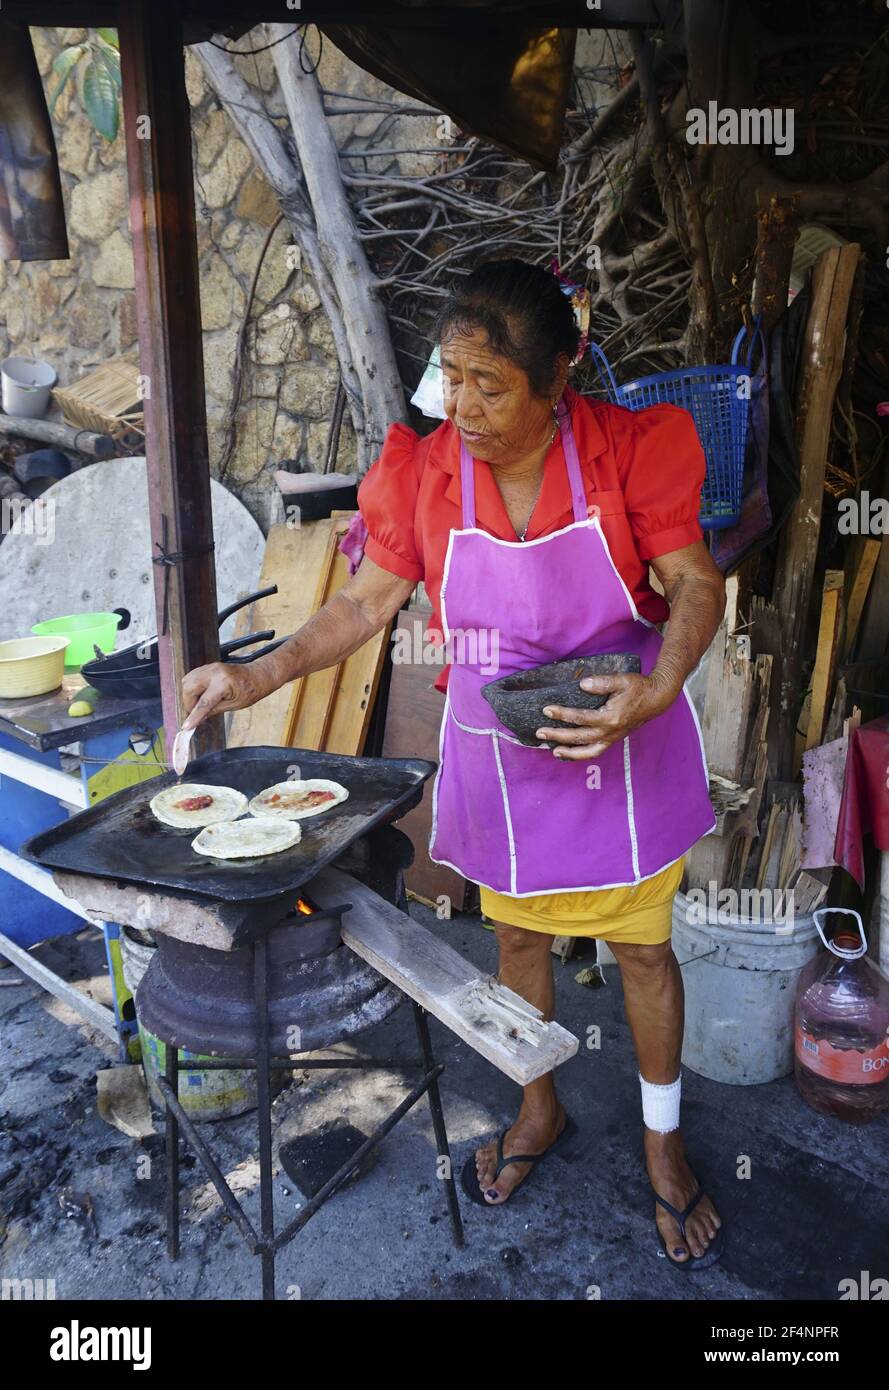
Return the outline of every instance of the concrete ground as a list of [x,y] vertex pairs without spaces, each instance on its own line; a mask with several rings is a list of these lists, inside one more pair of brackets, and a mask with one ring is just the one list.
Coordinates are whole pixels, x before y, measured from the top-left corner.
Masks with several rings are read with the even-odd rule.
[[[860,1129],[822,1118],[803,1105],[791,1077],[767,1086],[727,1088],[685,1071],[683,1116],[689,1153],[726,1217],[729,1244],[721,1264],[693,1275],[668,1267],[655,1233],[652,1199],[642,1165],[639,1094],[617,968],[605,967],[606,985],[593,991],[574,982],[581,961],[555,963],[559,1021],[585,1040],[592,1026],[601,1029],[601,1047],[586,1049],[562,1068],[559,1090],[580,1131],[563,1155],[548,1160],[507,1207],[487,1211],[462,1200],[467,1242],[463,1250],[453,1249],[427,1104],[422,1100],[382,1145],[371,1171],[332,1199],[278,1258],[278,1296],[309,1299],[733,1299],[837,1299],[839,1280],[889,1277],[889,1112]],[[174,1265],[164,1251],[162,1138],[135,1141],[105,1124],[96,1111],[95,1072],[115,1062],[111,1047],[39,988],[10,968],[0,970],[0,1277],[54,1280],[57,1299],[249,1299],[259,1295],[258,1269],[233,1225],[205,1202],[206,1180],[191,1158],[186,1158],[182,1255]],[[303,1072],[274,1104],[275,1143],[340,1118],[368,1133],[408,1090],[400,1075]],[[433,1044],[445,1066],[443,1098],[456,1170],[481,1139],[511,1121],[518,1088],[432,1019]],[[203,1127],[226,1174],[236,1169],[251,1217],[258,1226],[254,1115]],[[107,987],[100,939],[87,933],[37,948],[47,965],[101,993]],[[474,917],[441,922],[417,905],[415,915],[486,969],[494,966],[495,941]],[[415,1055],[412,1011],[407,1006],[357,1041],[364,1056]],[[280,1170],[275,1181],[277,1226],[289,1221],[303,1198]]]

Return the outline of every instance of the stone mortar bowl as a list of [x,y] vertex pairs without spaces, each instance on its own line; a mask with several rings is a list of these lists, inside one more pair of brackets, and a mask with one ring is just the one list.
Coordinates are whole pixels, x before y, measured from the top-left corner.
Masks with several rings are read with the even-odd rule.
[[639,674],[641,670],[640,658],[634,654],[613,654],[609,653],[554,662],[512,674],[482,686],[482,693],[499,720],[526,746],[538,747],[537,729],[544,726],[555,727],[562,722],[544,717],[543,709],[552,705],[594,710],[606,703],[607,695],[584,692],[579,686],[579,681],[589,676],[616,674]]

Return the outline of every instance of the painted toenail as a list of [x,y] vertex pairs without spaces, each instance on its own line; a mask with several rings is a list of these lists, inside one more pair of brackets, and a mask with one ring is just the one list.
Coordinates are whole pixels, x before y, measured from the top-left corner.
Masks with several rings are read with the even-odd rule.
[[489,1188],[486,1193],[486,1196],[490,1198],[498,1198],[500,1194],[497,1190],[493,1188]]
[[674,1256],[679,1257],[685,1254],[684,1249],[680,1248],[674,1248]]

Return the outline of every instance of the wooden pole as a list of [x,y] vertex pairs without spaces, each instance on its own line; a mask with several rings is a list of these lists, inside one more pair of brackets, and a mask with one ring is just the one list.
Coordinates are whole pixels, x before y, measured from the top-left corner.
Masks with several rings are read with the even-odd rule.
[[[145,380],[144,410],[153,559],[169,559],[154,566],[162,697],[168,756],[179,721],[180,680],[189,669],[219,659],[219,642],[207,435],[189,105],[186,93],[181,13],[148,0],[120,0],[119,20],[124,112],[141,370]],[[225,746],[222,719],[214,719],[199,730],[200,751]]]
[[69,449],[101,459],[110,458],[116,451],[116,441],[109,435],[76,428],[59,422],[0,414],[0,435],[17,435],[61,448]]
[[758,234],[755,261],[756,268],[752,299],[752,312],[754,316],[762,313],[762,328],[767,335],[786,308],[793,252],[799,226],[799,197],[780,197],[773,194],[766,207],[760,209],[757,215]]
[[781,626],[779,649],[775,654],[774,680],[769,744],[771,765],[778,779],[792,779],[795,753],[795,732],[802,689],[802,662],[817,555],[832,412],[843,363],[846,321],[850,297],[861,254],[860,246],[853,243],[824,251],[813,270],[811,303],[804,338],[802,376],[796,407],[796,440],[800,463],[800,495],[785,526],[780,543],[773,600]]

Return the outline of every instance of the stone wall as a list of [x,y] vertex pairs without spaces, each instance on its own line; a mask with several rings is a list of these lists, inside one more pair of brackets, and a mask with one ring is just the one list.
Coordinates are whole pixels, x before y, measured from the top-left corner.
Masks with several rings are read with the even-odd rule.
[[[0,264],[0,353],[30,350],[49,360],[63,386],[115,355],[137,355],[136,321],[123,132],[111,145],[94,131],[70,82],[54,113],[71,254],[67,261]],[[225,479],[265,527],[277,493],[270,475],[283,459],[296,459],[307,468],[323,462],[339,374],[331,334],[312,279],[304,272],[288,226],[282,221],[273,234],[256,287],[245,346],[241,403],[236,422],[236,445]],[[210,458],[215,474],[223,449],[237,342],[261,248],[279,211],[276,198],[206,82],[200,62],[190,50],[186,56],[187,87],[191,108]],[[337,141],[342,149],[363,149],[386,121],[385,144],[394,148],[434,145],[435,119],[366,113],[331,117]],[[398,95],[352,63],[327,42],[318,71],[324,88],[341,93],[391,99]],[[51,63],[61,49],[84,38],[85,30],[31,28],[35,51],[48,93],[57,85]],[[273,115],[284,114],[270,53],[239,60],[243,78],[261,91]],[[341,472],[355,466],[355,441],[346,411],[337,463]],[[408,174],[426,162],[425,157],[403,156],[397,163]],[[256,47],[246,35],[236,46]]]

